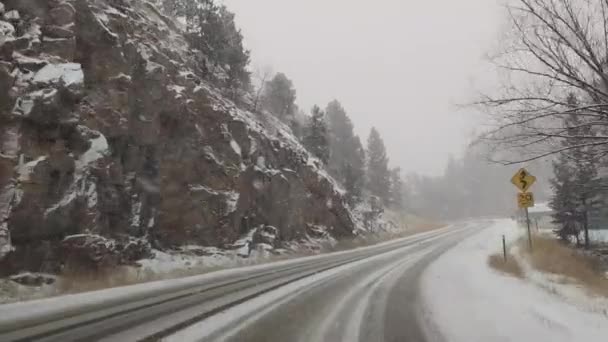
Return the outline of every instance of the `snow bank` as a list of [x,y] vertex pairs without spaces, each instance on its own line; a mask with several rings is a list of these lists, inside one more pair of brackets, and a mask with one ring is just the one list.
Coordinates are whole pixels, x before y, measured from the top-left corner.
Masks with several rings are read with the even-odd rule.
[[523,280],[498,273],[486,266],[488,255],[501,251],[501,235],[506,234],[511,240],[519,235],[516,224],[508,219],[495,222],[491,227],[461,243],[446,253],[427,269],[423,276],[421,287],[423,301],[426,303],[425,315],[428,320],[436,323],[438,329],[429,329],[429,333],[437,339],[453,342],[481,341],[485,342],[528,341],[550,341],[554,342],[571,341],[604,342],[608,333],[608,318],[605,314],[589,312],[580,306],[565,302],[553,294]]

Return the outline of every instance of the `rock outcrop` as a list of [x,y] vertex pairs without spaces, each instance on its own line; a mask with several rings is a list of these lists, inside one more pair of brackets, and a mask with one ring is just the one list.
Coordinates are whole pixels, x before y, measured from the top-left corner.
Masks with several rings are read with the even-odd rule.
[[351,235],[354,229],[352,216],[334,182],[299,144],[285,125],[267,114],[249,112],[246,98],[238,106],[226,98],[210,80],[214,79],[204,64],[205,56],[190,48],[179,29],[148,2],[139,0],[4,0],[0,5],[0,267],[2,273],[25,271],[56,273],[71,263],[104,267],[131,262],[149,255],[151,248],[166,249],[189,245],[228,247],[254,230],[259,231],[254,240],[279,249],[283,242],[303,239],[321,227],[334,237]]

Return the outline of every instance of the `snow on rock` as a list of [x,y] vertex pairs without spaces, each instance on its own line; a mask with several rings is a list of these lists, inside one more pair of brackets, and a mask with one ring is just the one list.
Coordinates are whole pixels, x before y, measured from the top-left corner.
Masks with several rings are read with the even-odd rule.
[[16,10],[12,10],[5,13],[4,14],[4,19],[8,21],[17,21],[21,19],[19,12]]
[[94,182],[90,182],[87,187],[86,193],[85,194],[87,201],[87,207],[90,209],[94,208],[97,204],[98,199],[97,194],[96,184]]
[[77,85],[83,84],[84,80],[84,75],[82,69],[81,64],[77,63],[65,63],[61,64],[48,64],[38,71],[34,76],[32,81],[36,83],[53,84],[61,82],[66,86]]
[[19,163],[16,168],[17,175],[18,175],[17,179],[21,182],[28,182],[31,180],[30,177],[38,163],[39,163],[47,159],[47,156],[41,156],[36,159],[26,163],[24,163],[24,156],[22,153],[19,158]]
[[131,209],[131,226],[134,227],[139,227],[141,222],[141,216],[142,202],[140,201],[134,201],[136,202],[132,204]]
[[4,41],[8,39],[9,37],[13,37],[14,33],[15,33],[15,29],[13,25],[5,21],[0,20],[0,44]]
[[107,26],[109,22],[109,18],[107,17],[106,13],[97,13],[96,12],[95,17],[98,22],[100,27],[104,30],[107,35],[114,38],[114,39],[118,39],[119,38],[117,34],[111,31]]
[[90,135],[94,136],[90,141],[90,146],[88,150],[80,156],[76,163],[77,169],[82,169],[88,165],[109,154],[109,147],[106,139],[104,135],[97,131],[92,130],[85,126],[80,125],[77,127],[83,135]]
[[61,242],[61,247],[65,253],[79,256],[80,262],[92,262],[96,264],[102,264],[106,263],[111,264],[116,263],[118,258],[118,247],[116,241],[96,234],[73,234],[65,237]]
[[234,152],[240,156],[242,155],[241,147],[239,145],[234,139],[231,139],[230,144],[231,148],[235,151]]
[[175,93],[176,93],[175,98],[178,99],[183,97],[183,93],[186,88],[186,87],[181,86],[177,85],[170,85],[166,87],[168,88],[167,89]]
[[10,233],[9,229],[7,224],[6,217],[0,217],[0,261],[9,253],[14,250],[11,242]]
[[12,127],[3,131],[3,135],[0,139],[0,153],[9,158],[13,158],[17,156],[19,151],[19,139],[20,135],[19,131],[17,127]]
[[464,241],[443,255],[424,272],[421,283],[422,297],[426,307],[424,312],[425,320],[434,323],[438,327],[429,328],[429,332],[438,331],[441,336],[433,336],[443,340],[454,342],[482,341],[487,342],[520,341],[536,341],[569,342],[575,341],[604,342],[608,333],[608,318],[605,313],[591,312],[580,305],[565,302],[559,297],[524,280],[497,273],[487,265],[488,256],[499,251],[503,234],[513,237],[515,223],[510,220],[498,220],[488,228]]
[[245,258],[249,257],[253,248],[253,239],[259,227],[255,227],[246,234],[241,238],[232,244],[232,248],[236,249],[236,253],[239,257],[243,257]]
[[61,208],[65,207],[69,205],[75,200],[76,200],[78,196],[78,192],[75,191],[74,186],[73,186],[68,189],[67,194],[62,197],[61,200],[52,206],[46,209],[45,212],[44,217],[46,218],[52,213]]
[[10,185],[0,190],[0,261],[9,253],[13,250],[11,239],[10,232],[8,225],[8,220],[11,209],[14,203],[15,189]]
[[59,92],[55,89],[43,89],[34,91],[22,97],[18,98],[12,111],[13,115],[20,116],[29,116],[34,108],[36,101],[44,102],[52,100]]
[[49,63],[48,61],[49,60],[32,57],[26,56],[22,54],[15,51],[12,56],[14,61],[19,65],[30,65],[39,66],[41,67]]
[[261,169],[265,169],[266,168],[265,159],[263,156],[259,156],[256,161],[256,166]]
[[235,211],[236,211],[238,202],[240,195],[238,192],[230,191],[225,193],[226,197],[226,206],[227,214],[231,213]]

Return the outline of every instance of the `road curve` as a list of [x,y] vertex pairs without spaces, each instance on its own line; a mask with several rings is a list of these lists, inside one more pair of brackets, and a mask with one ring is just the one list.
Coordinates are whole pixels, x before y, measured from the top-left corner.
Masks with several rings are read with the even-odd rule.
[[418,279],[424,268],[446,250],[483,226],[480,222],[458,224],[448,228],[366,248],[271,264],[247,270],[228,272],[223,276],[203,277],[200,281],[181,288],[131,296],[111,305],[84,305],[50,315],[39,314],[35,319],[4,320],[0,316],[0,341],[265,341],[300,341],[304,342],[339,341],[426,341],[425,323],[421,318],[418,291]]

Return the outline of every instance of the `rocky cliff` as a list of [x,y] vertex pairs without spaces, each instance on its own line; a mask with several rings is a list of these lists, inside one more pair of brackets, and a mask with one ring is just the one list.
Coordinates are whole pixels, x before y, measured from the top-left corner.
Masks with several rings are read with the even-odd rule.
[[353,219],[333,181],[299,144],[286,126],[266,113],[249,113],[246,97],[238,106],[221,94],[211,81],[222,77],[220,68],[209,68],[202,53],[190,49],[179,27],[144,0],[3,0],[0,4],[0,274],[26,270],[56,273],[66,266],[99,267],[130,263],[150,255],[151,248],[170,249],[185,245],[215,246],[225,248],[236,248],[235,242],[244,236],[268,249],[281,247],[285,242],[303,240],[328,234],[335,237],[351,235],[355,229]]

